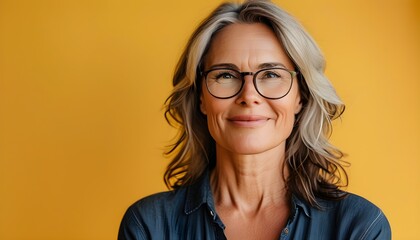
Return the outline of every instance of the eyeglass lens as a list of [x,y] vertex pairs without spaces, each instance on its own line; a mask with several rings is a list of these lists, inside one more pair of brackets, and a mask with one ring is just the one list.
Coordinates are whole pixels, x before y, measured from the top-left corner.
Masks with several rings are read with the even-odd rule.
[[[270,98],[280,98],[286,95],[291,88],[293,77],[292,73],[287,70],[280,68],[273,68],[271,69],[265,69],[258,71],[254,74],[254,84],[256,89],[263,97]],[[229,98],[234,96],[240,92],[244,83],[243,76],[244,74],[232,69],[215,69],[208,72],[206,76],[206,84],[209,91],[213,96],[220,98]]]

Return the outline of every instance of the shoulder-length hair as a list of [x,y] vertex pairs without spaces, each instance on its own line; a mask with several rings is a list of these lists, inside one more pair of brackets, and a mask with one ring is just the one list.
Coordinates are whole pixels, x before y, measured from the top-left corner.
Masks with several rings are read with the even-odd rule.
[[288,168],[287,188],[289,192],[305,200],[313,206],[320,207],[317,198],[326,199],[340,199],[347,195],[338,188],[347,185],[347,175],[343,167],[343,153],[338,149],[329,143],[328,139],[332,131],[331,121],[341,115],[344,110],[344,105],[336,93],[332,85],[324,74],[325,60],[320,50],[312,38],[292,16],[269,1],[257,0],[249,0],[241,4],[233,3],[225,3],[216,8],[198,27],[192,35],[177,65],[173,79],[173,90],[165,103],[165,117],[170,125],[178,125],[179,131],[176,141],[166,153],[173,157],[164,175],[164,180],[169,189],[174,189],[194,183],[202,175],[206,168],[212,168],[215,164],[215,143],[208,130],[206,117],[199,110],[202,78],[200,69],[213,37],[219,30],[228,25],[236,23],[263,23],[270,27],[284,47],[286,51],[299,73],[298,81],[303,107],[297,116],[295,126],[286,142],[286,156],[283,171]]

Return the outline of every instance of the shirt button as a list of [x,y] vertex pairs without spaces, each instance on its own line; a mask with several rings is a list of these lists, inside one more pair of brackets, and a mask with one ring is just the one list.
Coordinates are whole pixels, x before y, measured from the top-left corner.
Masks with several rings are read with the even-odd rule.
[[287,228],[285,228],[284,231],[285,234],[288,234],[289,233],[289,229]]
[[212,210],[210,210],[210,214],[213,218],[214,216],[214,214]]

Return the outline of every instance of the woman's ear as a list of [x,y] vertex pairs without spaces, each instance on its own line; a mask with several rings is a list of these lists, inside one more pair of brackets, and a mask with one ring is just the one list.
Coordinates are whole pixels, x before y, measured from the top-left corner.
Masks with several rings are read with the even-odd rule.
[[207,114],[205,104],[203,102],[203,96],[201,93],[200,98],[200,108],[201,112],[205,115]]
[[301,111],[302,107],[302,101],[300,95],[300,93],[299,93],[296,99],[295,104],[296,102],[295,109],[295,115],[299,113]]

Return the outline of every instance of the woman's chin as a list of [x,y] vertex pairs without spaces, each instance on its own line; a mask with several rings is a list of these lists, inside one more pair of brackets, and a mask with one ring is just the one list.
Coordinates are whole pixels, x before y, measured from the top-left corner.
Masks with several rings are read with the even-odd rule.
[[279,145],[275,145],[261,144],[261,142],[258,144],[256,144],[257,142],[253,144],[243,144],[239,146],[235,146],[231,148],[231,153],[237,155],[257,155],[265,153],[270,152],[276,149],[280,149],[281,148],[281,144]]

